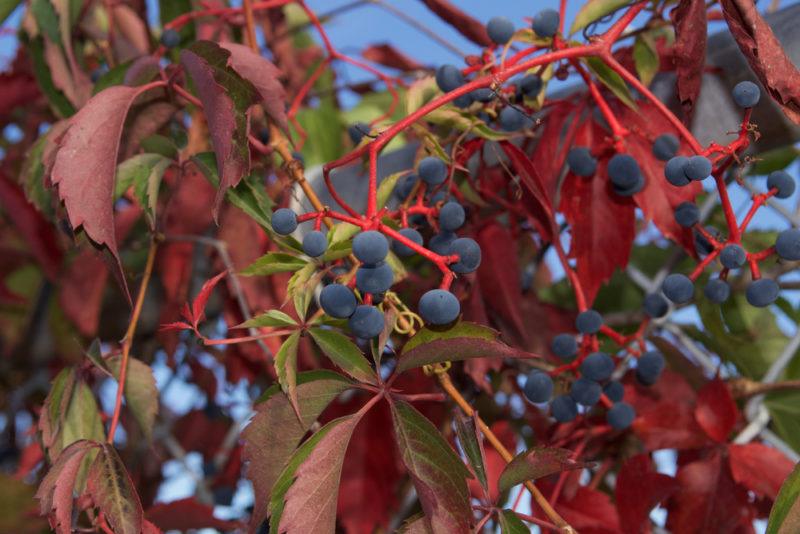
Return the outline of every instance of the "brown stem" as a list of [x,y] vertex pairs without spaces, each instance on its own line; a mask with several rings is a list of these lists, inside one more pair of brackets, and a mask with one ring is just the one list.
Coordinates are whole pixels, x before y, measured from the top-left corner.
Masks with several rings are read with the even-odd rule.
[[777,391],[793,390],[800,389],[800,380],[790,380],[768,383],[763,383],[744,378],[738,378],[729,381],[729,385],[732,391],[733,396],[740,399],[747,399],[756,395]]

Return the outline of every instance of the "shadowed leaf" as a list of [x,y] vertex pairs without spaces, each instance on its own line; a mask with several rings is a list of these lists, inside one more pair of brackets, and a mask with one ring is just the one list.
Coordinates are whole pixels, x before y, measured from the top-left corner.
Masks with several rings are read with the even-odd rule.
[[676,74],[677,96],[684,110],[685,119],[690,121],[695,103],[700,93],[702,78],[701,73],[706,60],[707,28],[707,7],[704,0],[680,0],[678,6],[670,12],[675,30],[676,37],[673,55],[676,68]]
[[[152,439],[153,428],[159,405],[158,391],[151,367],[140,360],[130,357],[128,363],[124,391],[124,396],[126,404],[148,441]],[[115,356],[108,359],[107,363],[115,378],[119,379],[121,356]]]
[[648,522],[649,513],[658,503],[663,501],[676,491],[678,485],[674,478],[656,472],[651,459],[647,453],[637,455],[627,460],[618,473],[615,494],[621,525],[626,533],[640,533]]
[[333,330],[320,328],[312,328],[307,331],[319,347],[331,361],[352,377],[359,381],[364,382],[374,383],[376,379],[374,371],[360,349],[348,338],[342,334]]
[[476,418],[478,412],[474,412],[472,417],[468,417],[458,414],[454,417],[456,433],[461,447],[469,462],[474,474],[485,490],[489,491],[486,472],[486,463],[485,454],[483,446],[483,438],[477,426]]
[[101,444],[99,453],[95,459],[89,472],[87,489],[98,509],[103,512],[107,521],[115,534],[140,534],[142,529],[143,513],[140,501],[126,468],[113,446],[106,444]]
[[502,493],[516,485],[529,480],[535,480],[556,473],[564,471],[584,468],[588,464],[571,459],[572,451],[556,448],[535,447],[518,455],[510,461],[500,476],[498,488]]
[[500,523],[501,534],[526,534],[530,532],[530,530],[517,515],[512,509],[500,510],[498,519]]
[[697,399],[697,405],[695,409],[695,416],[699,424],[711,438],[719,442],[726,441],[736,422],[738,415],[738,409],[726,383],[718,378],[711,381],[698,392]]

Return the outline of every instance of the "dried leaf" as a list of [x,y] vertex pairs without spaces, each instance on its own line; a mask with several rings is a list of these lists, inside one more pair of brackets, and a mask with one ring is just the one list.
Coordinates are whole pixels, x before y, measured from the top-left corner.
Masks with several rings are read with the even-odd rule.
[[484,24],[462,11],[447,0],[422,0],[423,3],[433,12],[443,20],[449,24],[466,38],[483,47],[487,47],[493,44],[489,38]]
[[424,66],[400,51],[388,43],[382,43],[369,46],[362,51],[361,56],[368,60],[390,68],[396,69],[403,72],[411,72],[424,70]]

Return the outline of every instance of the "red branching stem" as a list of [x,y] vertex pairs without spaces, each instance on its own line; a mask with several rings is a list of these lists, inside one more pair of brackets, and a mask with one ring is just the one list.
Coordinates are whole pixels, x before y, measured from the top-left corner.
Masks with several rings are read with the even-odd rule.
[[583,79],[588,88],[591,95],[603,116],[608,123],[612,130],[614,141],[614,145],[617,152],[624,153],[624,137],[628,134],[628,130],[622,126],[598,88],[590,76],[577,60],[573,59],[570,62]]
[[772,188],[769,192],[756,195],[753,198],[752,204],[749,210],[739,227],[740,236],[745,231],[758,209],[762,207],[770,197],[774,196],[777,192],[777,188]]
[[706,256],[694,269],[688,276],[694,282],[702,273],[708,265],[716,259],[720,252],[719,247]]
[[733,243],[740,243],[740,233],[734,210],[728,194],[727,188],[722,172],[715,172],[713,176],[717,187],[719,196],[729,233],[728,240]]
[[753,281],[757,280],[761,278],[760,270],[757,261],[753,257],[749,257],[748,262],[749,268],[751,272],[751,277]]

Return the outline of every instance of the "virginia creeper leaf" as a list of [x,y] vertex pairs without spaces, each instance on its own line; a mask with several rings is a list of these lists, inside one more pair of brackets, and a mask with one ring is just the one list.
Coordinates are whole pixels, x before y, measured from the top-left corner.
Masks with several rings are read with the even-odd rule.
[[166,170],[172,164],[172,160],[159,154],[144,153],[136,155],[121,163],[117,169],[117,179],[115,189],[115,197],[120,197],[131,187],[136,198],[144,209],[151,228],[155,228],[156,220],[156,209],[160,184]]
[[482,436],[476,422],[477,412],[474,412],[474,417],[468,417],[458,414],[454,417],[456,433],[461,447],[468,460],[474,474],[485,490],[489,491],[486,472],[486,462]]
[[[125,403],[148,441],[152,440],[152,432],[159,405],[158,391],[151,367],[140,360],[129,357],[124,390]],[[113,356],[107,360],[108,365],[116,379],[119,379],[121,360],[121,356]]]
[[697,405],[695,409],[695,417],[700,425],[710,437],[718,442],[725,442],[736,422],[738,415],[738,409],[727,385],[720,378],[715,378],[699,391],[697,397]]
[[498,484],[498,489],[503,492],[518,484],[530,480],[534,480],[564,471],[584,468],[587,465],[583,462],[571,459],[572,451],[558,448],[535,447],[521,453],[512,459],[501,473]]
[[360,349],[346,336],[331,329],[319,328],[312,328],[307,331],[319,347],[333,363],[358,381],[374,383],[376,379],[374,371]]
[[289,315],[279,310],[269,310],[237,326],[236,328],[276,327],[297,326],[297,322]]
[[274,365],[281,388],[286,394],[298,417],[300,413],[296,388],[297,356],[300,331],[295,331],[285,340],[278,351],[275,356]]
[[308,261],[304,259],[284,253],[270,252],[261,257],[239,273],[244,276],[264,276],[284,272],[292,272],[297,271],[308,265]]
[[640,79],[645,86],[649,86],[659,69],[659,56],[652,38],[647,34],[640,34],[635,40],[632,53],[636,69]]
[[513,510],[505,509],[498,512],[501,534],[526,534],[530,532],[530,530]]
[[749,443],[744,445],[732,444],[728,446],[730,465],[733,478],[740,484],[747,488],[759,497],[775,500],[779,493],[781,486],[793,470],[794,463],[781,452],[775,448],[759,443]]
[[115,534],[140,534],[142,530],[143,514],[141,503],[126,468],[114,447],[108,444],[102,443],[98,454],[93,463],[89,473],[87,488],[92,500],[99,510],[103,512],[107,521]]
[[683,107],[685,120],[688,122],[691,118],[695,103],[701,90],[702,74],[706,59],[707,31],[707,7],[704,0],[680,0],[678,6],[669,13],[674,24],[676,38],[673,50],[676,73],[677,96]]
[[214,507],[198,502],[194,496],[165,503],[160,502],[152,506],[145,511],[145,517],[159,528],[165,532],[169,530],[178,530],[182,531],[208,528],[226,532],[235,530],[241,526],[238,522],[220,519],[214,516]]
[[570,34],[573,34],[589,25],[591,23],[598,20],[631,3],[631,0],[587,0],[582,6],[576,16],[571,27]]
[[789,534],[800,530],[800,464],[797,464],[781,487],[769,516],[766,534]]
[[678,485],[674,478],[667,475],[656,472],[649,454],[645,453],[630,457],[622,466],[617,476],[617,483],[615,489],[615,494],[621,525],[625,532],[641,532],[649,522],[650,511],[659,503],[666,499],[677,490]]
[[637,105],[633,98],[627,85],[621,76],[607,65],[602,59],[595,57],[589,57],[584,60],[589,68],[606,87],[621,101],[627,106],[634,110],[638,109]]

